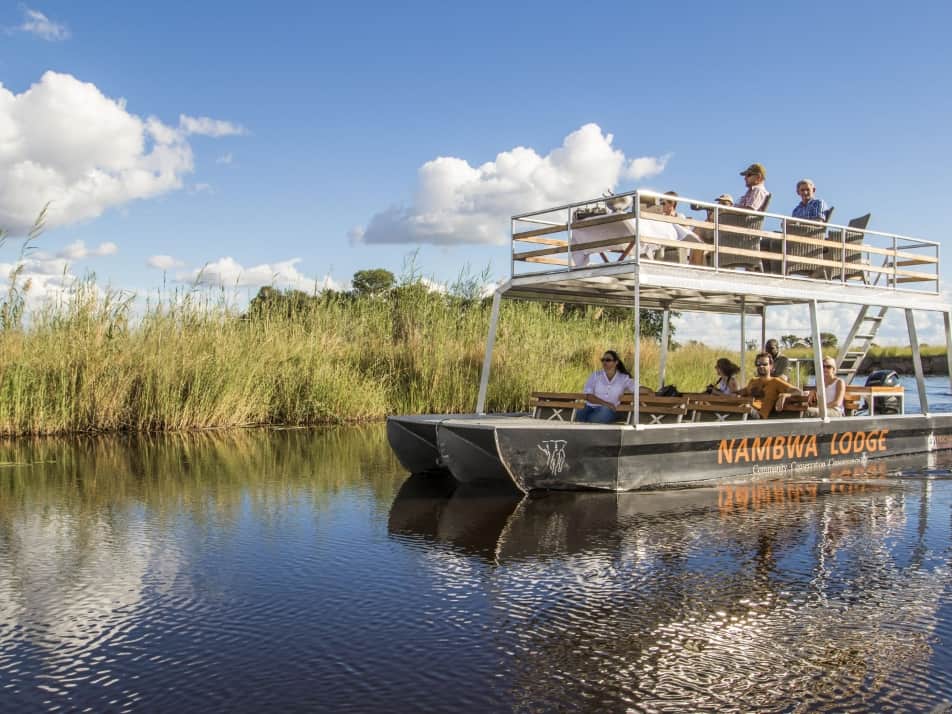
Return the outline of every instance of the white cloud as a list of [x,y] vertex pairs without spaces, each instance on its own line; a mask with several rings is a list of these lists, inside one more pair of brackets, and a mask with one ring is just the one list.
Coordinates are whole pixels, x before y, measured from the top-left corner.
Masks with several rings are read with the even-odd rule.
[[664,171],[672,154],[667,154],[661,157],[641,157],[633,159],[627,165],[625,172],[625,177],[632,180],[639,180],[652,177],[657,175]]
[[24,22],[15,29],[29,33],[48,41],[60,41],[68,39],[71,36],[69,30],[65,24],[52,21],[46,15],[39,11],[24,7],[23,10],[25,18]]
[[228,287],[248,287],[253,288],[270,285],[283,289],[296,289],[308,292],[319,291],[323,289],[341,290],[341,285],[328,276],[318,280],[305,276],[295,267],[301,262],[301,258],[294,258],[284,261],[262,264],[246,268],[230,257],[227,256],[206,264],[201,268],[181,272],[176,276],[179,281],[193,284]]
[[223,154],[216,158],[216,163],[223,165],[231,165],[233,162],[233,154],[230,152]]
[[83,240],[78,240],[63,248],[57,253],[57,257],[72,260],[77,260],[89,257],[101,257],[115,254],[118,250],[118,246],[112,242],[106,242],[100,243],[97,247],[90,249],[87,248]]
[[123,205],[133,200],[153,197],[183,187],[183,177],[194,170],[193,154],[183,129],[168,126],[155,117],[144,119],[127,111],[125,100],[106,97],[94,84],[82,82],[70,75],[48,71],[35,85],[18,95],[0,85],[0,226],[14,235],[25,234],[44,205],[50,204],[47,225],[52,227],[96,217],[109,208]]
[[161,270],[166,271],[173,269],[181,268],[185,266],[184,262],[171,256],[165,255],[156,255],[154,256],[150,256],[147,260],[147,265],[150,267]]
[[505,241],[509,230],[509,217],[514,214],[601,195],[606,188],[615,188],[621,178],[636,180],[659,174],[664,168],[670,156],[626,159],[624,152],[612,146],[613,136],[602,132],[598,124],[590,123],[569,134],[560,146],[543,157],[532,148],[518,147],[498,154],[494,160],[475,167],[459,157],[439,157],[427,162],[418,170],[418,183],[413,204],[406,207],[394,206],[374,214],[366,227],[356,227],[347,234],[352,242],[381,243],[500,243]]
[[203,182],[193,184],[190,188],[189,192],[195,194],[204,193],[214,193],[214,190],[211,184]]
[[186,135],[202,135],[216,138],[235,135],[244,135],[248,132],[244,127],[227,121],[214,119],[207,117],[191,117],[181,113],[179,120],[179,129]]

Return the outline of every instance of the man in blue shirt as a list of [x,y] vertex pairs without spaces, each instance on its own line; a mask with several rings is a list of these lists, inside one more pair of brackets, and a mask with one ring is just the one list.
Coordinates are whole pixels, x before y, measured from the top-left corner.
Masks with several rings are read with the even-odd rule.
[[825,212],[827,207],[824,201],[815,197],[816,189],[815,185],[811,179],[802,179],[797,183],[796,190],[797,194],[801,197],[801,203],[796,206],[793,210],[792,215],[797,218],[821,221],[825,221]]

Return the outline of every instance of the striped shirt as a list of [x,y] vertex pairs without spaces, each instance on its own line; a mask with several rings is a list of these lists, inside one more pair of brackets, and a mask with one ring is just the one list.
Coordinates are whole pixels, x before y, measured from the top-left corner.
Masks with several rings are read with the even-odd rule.
[[749,188],[749,190],[734,205],[740,208],[746,208],[752,210],[761,210],[767,199],[769,193],[763,184],[759,184]]

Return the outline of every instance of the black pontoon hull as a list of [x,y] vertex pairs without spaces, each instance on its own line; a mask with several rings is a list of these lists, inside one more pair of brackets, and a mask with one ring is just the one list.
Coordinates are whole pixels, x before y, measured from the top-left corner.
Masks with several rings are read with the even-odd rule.
[[952,414],[838,418],[824,424],[817,419],[759,420],[705,424],[678,424],[638,429],[615,425],[562,424],[521,417],[489,417],[445,418],[434,425],[439,463],[462,483],[508,483],[525,492],[541,489],[592,489],[618,491],[692,486],[749,476],[794,477],[804,471],[855,464],[882,457],[926,453],[941,449],[952,449]]

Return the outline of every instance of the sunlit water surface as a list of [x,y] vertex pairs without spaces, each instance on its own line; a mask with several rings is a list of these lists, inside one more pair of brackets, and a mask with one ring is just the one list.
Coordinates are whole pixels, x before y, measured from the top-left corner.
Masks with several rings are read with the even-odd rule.
[[[408,478],[391,456],[381,427],[316,431],[239,432],[124,439],[16,442],[0,449],[0,711],[349,711],[620,711],[949,710],[952,699],[952,453],[806,475],[798,481],[749,483],[653,494],[553,494],[529,499],[465,488],[444,480]],[[930,399],[949,402],[947,380],[930,380]]]

